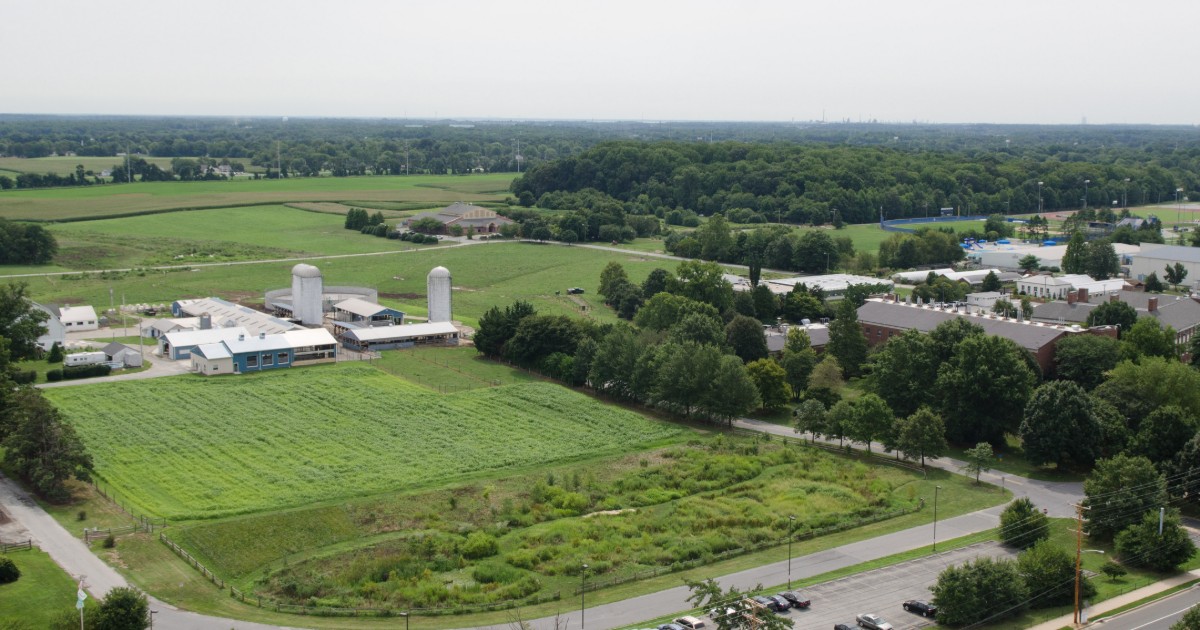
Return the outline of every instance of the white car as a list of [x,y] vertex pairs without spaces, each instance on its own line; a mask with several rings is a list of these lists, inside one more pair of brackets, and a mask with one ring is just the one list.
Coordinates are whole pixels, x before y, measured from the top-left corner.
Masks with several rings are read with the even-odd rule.
[[871,614],[857,614],[856,619],[857,625],[868,630],[893,630],[893,626],[877,615]]

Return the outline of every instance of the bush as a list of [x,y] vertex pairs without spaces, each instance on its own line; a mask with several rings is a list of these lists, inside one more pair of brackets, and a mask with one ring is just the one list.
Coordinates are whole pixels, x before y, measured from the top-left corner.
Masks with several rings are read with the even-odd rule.
[[56,341],[52,346],[47,357],[47,362],[53,364],[61,363],[64,358],[64,353],[61,344]]
[[1022,497],[1012,502],[1001,514],[1001,521],[1000,537],[1003,544],[1023,549],[1032,548],[1038,541],[1048,538],[1049,534],[1048,518],[1038,510],[1027,497]]
[[47,372],[47,382],[60,382],[63,378],[63,369],[54,369]]
[[102,543],[102,547],[106,549],[110,549],[115,547],[116,543],[114,536],[110,534],[104,538]]
[[1144,566],[1159,572],[1171,571],[1191,558],[1196,549],[1186,531],[1182,528],[1178,512],[1170,509],[1164,518],[1162,535],[1158,534],[1159,514],[1155,509],[1145,513],[1140,522],[1129,526],[1116,536],[1115,546],[1126,564],[1133,566]]
[[20,578],[21,572],[14,562],[9,558],[5,556],[0,556],[0,584],[4,584],[16,582]]
[[97,365],[79,366],[68,366],[63,368],[61,372],[61,376],[63,380],[79,379],[103,376],[108,376],[111,372],[111,368],[106,364],[95,364]]
[[484,532],[474,532],[468,536],[462,548],[463,555],[467,558],[474,559],[486,557],[494,555],[499,551],[498,543],[494,537]]
[[940,625],[967,625],[986,619],[990,621],[1019,614],[1023,609],[1029,593],[1014,561],[984,557],[963,565],[948,568],[941,573],[932,591],[934,595],[933,603],[938,607],[938,621]]
[[[1049,541],[1041,541],[1019,555],[1017,565],[1029,592],[1034,598],[1030,604],[1034,609],[1068,604],[1074,600],[1075,572],[1075,562],[1071,554]],[[1086,577],[1080,581],[1080,593],[1082,598],[1089,598],[1095,595],[1096,589]]]
[[84,510],[80,510],[77,514],[77,520],[80,521],[85,521],[87,517],[87,512]]
[[148,601],[145,595],[135,589],[126,587],[118,587],[111,590],[99,606],[99,621],[96,627],[116,629],[135,629],[140,630],[150,626],[150,614]]
[[25,371],[14,371],[11,375],[13,382],[17,384],[31,384],[35,382],[37,378],[37,372],[34,370],[29,370]]

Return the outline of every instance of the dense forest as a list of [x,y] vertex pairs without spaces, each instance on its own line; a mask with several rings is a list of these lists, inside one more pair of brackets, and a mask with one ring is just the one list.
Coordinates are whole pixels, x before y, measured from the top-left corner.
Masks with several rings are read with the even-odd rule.
[[1175,199],[1178,187],[1195,199],[1200,180],[1200,148],[1194,131],[1180,132],[1178,143],[1106,144],[1083,148],[1075,144],[1053,143],[1013,147],[1010,142],[985,150],[963,140],[963,147],[940,150],[915,149],[900,144],[872,146],[833,146],[810,143],[701,143],[618,141],[604,143],[574,156],[535,166],[512,184],[514,194],[531,196],[539,205],[558,206],[556,195],[593,190],[631,207],[635,213],[644,208],[657,214],[725,214],[741,222],[783,221],[793,223],[866,223],[881,220],[936,215],[939,208],[952,207],[962,214],[1012,213],[1061,209],[1089,206],[1137,205]]

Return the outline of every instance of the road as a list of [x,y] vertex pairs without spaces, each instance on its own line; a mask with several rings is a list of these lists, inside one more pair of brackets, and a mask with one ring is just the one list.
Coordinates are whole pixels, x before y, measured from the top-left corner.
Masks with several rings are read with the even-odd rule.
[[1106,630],[1165,630],[1175,623],[1193,606],[1200,604],[1200,589],[1193,587],[1131,611],[1102,621],[1102,627]]

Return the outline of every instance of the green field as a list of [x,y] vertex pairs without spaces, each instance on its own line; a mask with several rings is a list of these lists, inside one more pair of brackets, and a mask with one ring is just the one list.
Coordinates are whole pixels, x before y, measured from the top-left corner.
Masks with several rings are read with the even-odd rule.
[[[615,315],[595,293],[603,267],[610,261],[622,262],[633,282],[641,282],[655,266],[674,270],[678,262],[631,254],[555,245],[495,241],[459,247],[424,246],[415,251],[309,261],[321,269],[326,284],[366,286],[378,289],[382,303],[420,317],[426,313],[426,277],[430,269],[441,264],[451,271],[454,281],[453,306],[454,318],[472,326],[489,307],[509,305],[515,299],[528,299],[541,313],[591,317],[599,321],[616,321]],[[263,290],[290,286],[292,262],[217,265],[172,271],[141,271],[101,274],[94,273],[22,278],[30,284],[30,296],[37,302],[108,305],[110,287],[119,302],[124,295],[124,303],[169,303],[177,299],[214,296],[261,305]],[[588,292],[581,296],[565,296],[566,288],[580,285]],[[351,237],[374,243],[381,239],[346,232]]]
[[147,514],[177,519],[206,518],[288,507],[344,497],[415,488],[497,470],[558,461],[585,453],[593,456],[673,435],[679,429],[597,401],[553,384],[533,383],[441,396],[363,364],[341,364],[225,378],[174,377],[140,382],[120,382],[47,390],[47,396],[77,428],[105,482]]
[[0,218],[42,221],[82,220],[185,209],[229,207],[296,202],[361,200],[421,203],[444,206],[454,202],[501,201],[506,197],[512,174],[487,174],[467,176],[440,176],[334,177],[263,180],[245,180],[186,182],[145,182],[97,186],[0,191]]
[[0,627],[9,628],[8,623],[14,623],[13,628],[47,628],[65,612],[70,612],[74,610],[76,585],[73,579],[44,552],[36,548],[32,550],[15,551],[8,555],[22,572],[18,582],[0,585]]
[[[0,157],[0,170],[4,170],[22,173],[33,173],[40,174],[55,173],[61,175],[74,174],[77,165],[82,165],[86,171],[91,170],[98,176],[101,171],[110,169],[114,166],[123,164],[126,158],[117,156],[105,157],[90,157],[80,156],[68,157],[61,156],[57,157],[31,158]],[[139,156],[149,163],[154,164],[165,170],[170,170],[172,158],[166,157],[159,157]],[[240,160],[249,167],[248,160]]]
[[471,389],[540,381],[540,377],[520,368],[485,359],[472,346],[450,347],[419,347],[383,352],[381,358],[370,362],[375,367],[441,393],[451,393]]

